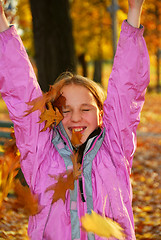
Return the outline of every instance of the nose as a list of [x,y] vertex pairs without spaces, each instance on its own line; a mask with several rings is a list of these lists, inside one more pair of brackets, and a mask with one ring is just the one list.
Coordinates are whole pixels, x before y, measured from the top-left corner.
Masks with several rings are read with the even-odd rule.
[[73,111],[72,112],[71,117],[71,121],[74,122],[79,122],[81,119],[81,113],[79,111],[75,110]]

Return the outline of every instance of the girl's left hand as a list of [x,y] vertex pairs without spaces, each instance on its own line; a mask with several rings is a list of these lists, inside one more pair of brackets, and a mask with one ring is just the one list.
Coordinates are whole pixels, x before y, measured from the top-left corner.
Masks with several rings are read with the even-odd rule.
[[140,25],[140,20],[141,12],[144,1],[145,0],[128,0],[129,8],[128,12],[128,16],[127,20],[129,24],[133,26],[138,28]]
[[140,10],[141,9],[144,2],[144,0],[128,0],[129,8],[132,8],[130,9],[134,8]]

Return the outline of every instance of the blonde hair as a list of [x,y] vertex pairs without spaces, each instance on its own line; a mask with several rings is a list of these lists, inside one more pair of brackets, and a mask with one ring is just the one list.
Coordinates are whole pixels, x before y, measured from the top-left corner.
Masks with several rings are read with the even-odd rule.
[[61,90],[63,86],[69,85],[73,84],[83,86],[89,90],[93,95],[96,101],[97,105],[99,109],[99,110],[103,110],[103,104],[106,96],[104,91],[102,87],[92,80],[89,79],[85,77],[79,75],[75,75],[70,72],[64,72],[57,78],[55,84],[52,86],[55,88],[59,91]]

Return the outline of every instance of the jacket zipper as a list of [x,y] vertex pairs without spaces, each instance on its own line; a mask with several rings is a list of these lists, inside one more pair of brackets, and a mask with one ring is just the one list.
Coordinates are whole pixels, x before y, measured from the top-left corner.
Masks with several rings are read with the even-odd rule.
[[51,211],[52,205],[51,203],[49,211],[45,224],[43,232],[42,239],[43,240],[45,231],[49,218]]
[[[84,180],[83,182],[84,178],[83,174],[82,174],[81,178],[79,179],[81,179],[81,183],[79,181],[79,187],[82,201],[85,202],[86,202],[83,191],[83,185],[85,181]],[[84,158],[94,147],[97,140],[101,135],[103,132],[102,130],[98,136],[97,136],[92,145],[92,149],[90,148],[84,155],[82,159],[81,170],[82,172],[83,173],[83,168]],[[81,188],[80,187],[81,184]]]

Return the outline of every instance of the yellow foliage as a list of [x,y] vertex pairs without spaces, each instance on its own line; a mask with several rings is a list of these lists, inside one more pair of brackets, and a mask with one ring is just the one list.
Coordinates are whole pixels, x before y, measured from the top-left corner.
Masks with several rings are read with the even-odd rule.
[[99,236],[108,238],[113,237],[114,237],[118,239],[124,239],[123,229],[122,229],[118,223],[109,218],[103,217],[95,212],[93,210],[91,214],[92,215],[87,214],[81,218],[82,227],[88,232],[91,232],[98,235]]

